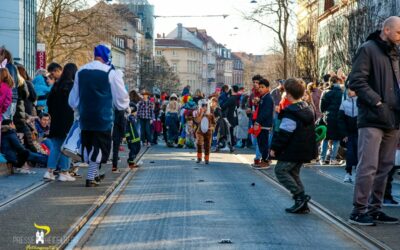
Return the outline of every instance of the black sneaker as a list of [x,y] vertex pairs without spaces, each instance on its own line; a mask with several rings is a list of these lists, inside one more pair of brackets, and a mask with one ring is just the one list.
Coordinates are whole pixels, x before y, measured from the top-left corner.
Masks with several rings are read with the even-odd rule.
[[380,211],[376,211],[376,212],[369,213],[368,215],[372,217],[373,221],[377,223],[388,224],[398,224],[399,222],[399,220],[397,218],[391,217]]
[[197,158],[197,159],[196,163],[200,163],[202,159],[201,158]]
[[302,214],[306,214],[310,213],[310,210],[308,206],[308,205],[307,201],[304,206],[299,210],[295,213]]
[[288,208],[285,209],[286,212],[291,213],[297,213],[306,206],[308,201],[309,201],[311,197],[307,195],[303,195],[295,198],[295,203],[292,207]]
[[349,223],[357,225],[366,226],[375,226],[374,220],[371,216],[366,213],[361,213],[357,214],[351,214],[349,219]]
[[99,182],[98,182],[95,180],[86,180],[86,187],[95,187],[99,186]]
[[384,199],[384,200],[382,205],[385,206],[399,206],[399,202],[398,202],[391,197],[392,198]]

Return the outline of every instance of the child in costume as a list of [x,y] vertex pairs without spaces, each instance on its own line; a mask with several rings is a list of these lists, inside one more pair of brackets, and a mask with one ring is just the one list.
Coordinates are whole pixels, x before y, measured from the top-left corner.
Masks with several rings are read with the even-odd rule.
[[126,140],[128,145],[129,151],[129,153],[128,164],[130,168],[137,168],[138,166],[136,162],[134,161],[137,156],[139,152],[141,147],[140,140],[140,136],[137,129],[137,124],[138,124],[136,115],[137,111],[137,109],[136,105],[132,105],[131,108],[131,114],[128,116],[126,130]]
[[180,120],[180,134],[177,147],[179,148],[183,148],[185,144],[186,140],[186,129],[185,127],[186,123],[185,116],[186,104],[193,99],[192,98],[190,95],[184,95],[181,100],[181,107],[182,107],[179,114]]
[[210,151],[211,147],[212,134],[216,124],[214,114],[210,110],[210,104],[205,100],[200,100],[199,103],[199,109],[194,112],[194,121],[198,124],[196,133],[197,145],[197,159],[196,163],[200,163],[202,159],[202,151],[204,147],[204,152],[205,156],[204,158],[205,164],[209,164]]
[[195,127],[193,114],[194,112],[197,108],[197,106],[195,102],[191,100],[185,104],[184,110],[185,108],[184,115],[185,124],[184,127],[186,136],[185,140],[185,144],[186,148],[194,148],[195,146]]

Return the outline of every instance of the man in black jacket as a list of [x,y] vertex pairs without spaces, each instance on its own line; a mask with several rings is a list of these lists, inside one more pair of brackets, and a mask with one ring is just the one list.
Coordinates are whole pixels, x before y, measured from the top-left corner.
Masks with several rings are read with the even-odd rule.
[[381,210],[383,195],[388,174],[394,164],[396,146],[399,139],[400,107],[400,96],[399,92],[400,76],[399,53],[396,46],[400,44],[400,18],[393,16],[384,21],[383,30],[371,34],[358,50],[353,62],[353,66],[349,81],[349,87],[357,93],[359,112],[358,118],[359,138],[358,150],[359,162],[357,167],[356,182],[354,190],[353,209],[349,222],[360,225],[375,225],[376,222],[388,224],[398,224],[398,219],[385,215]]
[[238,86],[234,85],[231,90],[231,94],[221,107],[222,111],[223,118],[226,118],[228,121],[230,126],[229,129],[229,133],[230,135],[228,139],[229,140],[228,145],[229,143],[230,152],[234,151],[233,147],[235,144],[234,132],[234,128],[238,125],[237,108],[239,104],[239,100],[238,91],[239,90]]

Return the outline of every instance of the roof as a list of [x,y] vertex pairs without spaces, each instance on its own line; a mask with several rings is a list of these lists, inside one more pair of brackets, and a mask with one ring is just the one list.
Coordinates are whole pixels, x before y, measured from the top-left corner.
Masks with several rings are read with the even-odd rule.
[[158,47],[156,46],[162,47],[160,46],[167,47],[177,47],[190,48],[200,50],[200,49],[190,42],[185,40],[175,39],[155,39],[155,46]]

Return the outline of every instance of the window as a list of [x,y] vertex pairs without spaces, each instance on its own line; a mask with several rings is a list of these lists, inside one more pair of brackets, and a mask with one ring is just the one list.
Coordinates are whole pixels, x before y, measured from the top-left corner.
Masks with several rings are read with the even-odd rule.
[[156,53],[157,56],[161,56],[162,55],[162,51],[161,50],[157,50]]
[[172,70],[173,72],[177,72],[177,63],[173,63],[172,66]]
[[173,49],[172,54],[173,56],[177,56],[177,52],[174,50]]

